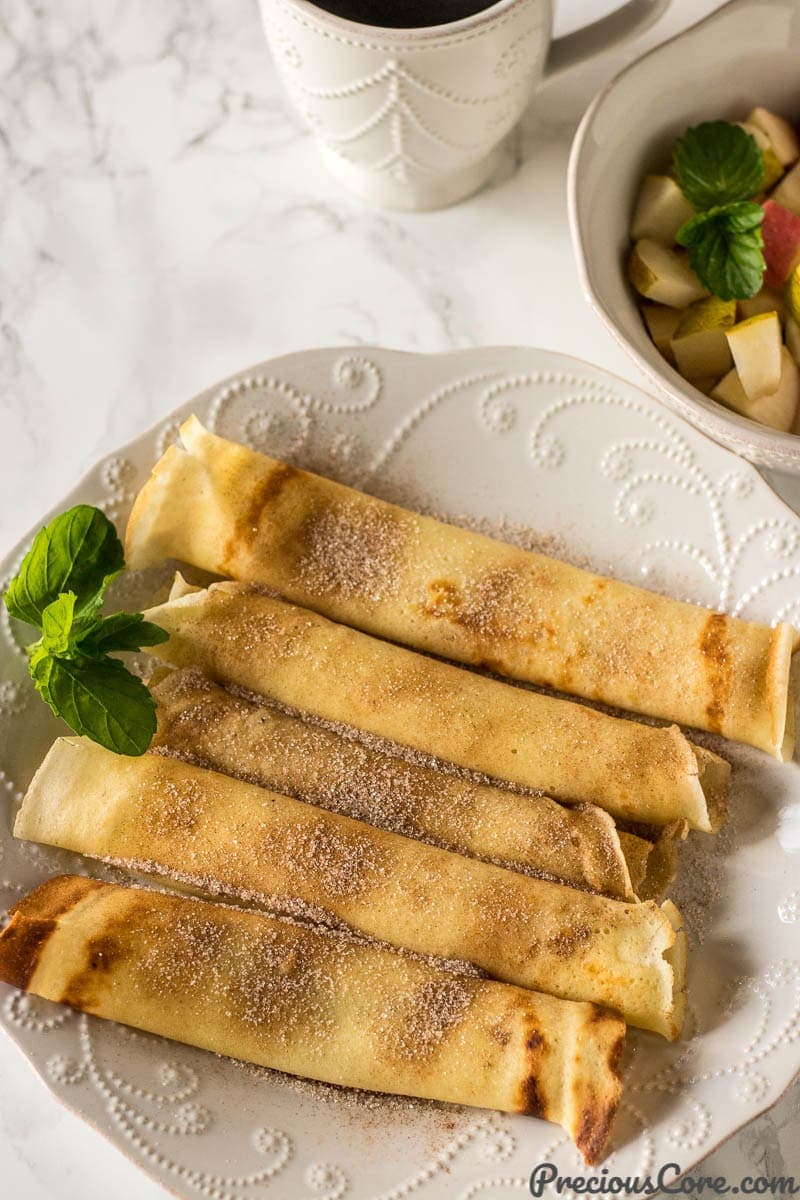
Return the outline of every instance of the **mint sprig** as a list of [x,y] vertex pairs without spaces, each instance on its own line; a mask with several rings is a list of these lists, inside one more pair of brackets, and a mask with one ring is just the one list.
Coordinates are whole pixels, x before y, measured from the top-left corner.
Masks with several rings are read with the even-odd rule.
[[156,727],[155,703],[146,686],[117,659],[109,657],[110,651],[133,651],[168,640],[168,633],[139,614],[121,612],[105,617],[99,614],[105,591],[124,565],[124,551],[113,525],[99,509],[81,504],[58,516],[37,534],[4,598],[9,614],[41,630],[41,638],[27,649],[30,673],[38,691],[55,715],[62,718],[75,731],[122,755],[141,755],[148,749]]
[[688,128],[675,145],[673,153],[673,166],[678,183],[687,199],[698,212],[742,200],[750,199],[760,191],[764,178],[763,154],[754,138],[740,126],[724,121],[713,121]]
[[762,231],[763,211],[759,205],[748,201],[740,201],[724,206],[719,206],[694,216],[679,229],[676,238],[679,244],[689,249],[689,265],[701,281],[719,298],[725,300],[743,299],[755,295],[761,288],[764,270],[763,241]]
[[714,295],[724,300],[747,299],[761,289],[765,267],[761,229],[763,210],[752,198],[762,189],[765,174],[763,154],[754,138],[739,126],[723,121],[705,123],[689,128],[676,143],[673,154],[673,168],[680,188],[697,213],[678,230],[675,241],[688,248],[690,266],[702,283]]
[[37,533],[29,553],[25,556],[18,573],[6,592],[5,603],[11,615],[30,624],[39,626],[44,608],[62,593],[74,592],[79,610],[101,598],[106,586],[124,566],[124,551],[112,524],[99,509],[86,505],[78,505],[62,514]]

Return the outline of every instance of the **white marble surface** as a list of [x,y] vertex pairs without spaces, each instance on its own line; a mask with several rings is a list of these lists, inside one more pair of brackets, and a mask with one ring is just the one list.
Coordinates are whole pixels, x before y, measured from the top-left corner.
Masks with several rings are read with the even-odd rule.
[[[365,210],[326,177],[305,134],[281,92],[261,36],[255,0],[0,0],[0,546],[6,548],[51,505],[92,461],[157,420],[192,392],[251,361],[308,345],[363,342],[424,351],[497,343],[536,344],[583,356],[635,380],[635,371],[582,301],[570,251],[564,199],[565,171],[571,135],[592,92],[624,62],[716,6],[707,0],[676,0],[654,30],[545,86],[526,118],[495,187],[451,211],[404,217]],[[151,1200],[165,1195],[103,1139],[56,1105],[10,1044],[0,1040],[0,1197],[4,1200]],[[795,1089],[768,1116],[754,1122],[708,1160],[708,1174],[800,1173],[800,1090]],[[613,4],[574,0],[558,12],[561,25],[574,25]]]

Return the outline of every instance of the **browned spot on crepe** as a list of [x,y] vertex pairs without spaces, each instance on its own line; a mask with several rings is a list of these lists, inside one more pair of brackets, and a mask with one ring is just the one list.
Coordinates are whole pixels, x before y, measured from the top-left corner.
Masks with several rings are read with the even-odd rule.
[[590,1003],[590,1007],[589,1024],[602,1024],[609,1018],[610,1010],[599,1004],[595,1003]]
[[539,1080],[540,1063],[547,1050],[547,1043],[541,1031],[535,1027],[528,1030],[525,1041],[525,1048],[529,1063],[528,1072],[522,1081],[520,1111],[527,1115],[538,1117],[547,1117],[547,1107]]
[[574,923],[572,927],[567,930],[549,936],[546,943],[549,950],[559,958],[568,959],[574,956],[577,950],[587,941],[591,938],[591,930],[584,923]]
[[482,657],[476,661],[475,665],[479,668],[501,676],[504,672],[504,664],[502,660],[494,658]]
[[16,987],[27,988],[37,966],[46,942],[56,928],[59,919],[91,892],[106,885],[98,881],[82,877],[58,876],[48,881],[27,896],[10,910],[10,922],[3,934],[3,951],[0,957],[0,979]]
[[543,1119],[546,1115],[546,1106],[543,1100],[537,1074],[533,1072],[525,1078],[523,1085],[523,1097],[520,1112],[527,1115]]
[[427,583],[427,595],[422,604],[424,614],[456,624],[472,635],[475,655],[479,664],[499,674],[507,674],[507,665],[502,657],[487,656],[487,650],[505,641],[522,641],[534,644],[555,637],[553,624],[543,619],[533,597],[540,584],[546,584],[543,571],[535,574],[528,568],[524,570],[502,564],[468,580],[461,588],[455,581],[441,577]]
[[[589,1165],[595,1165],[601,1158],[607,1142],[611,1126],[618,1107],[619,1093],[603,1103],[588,1102],[581,1115],[581,1121],[575,1136],[575,1142]],[[621,1080],[619,1076],[619,1067],[625,1042],[624,1031],[612,1046],[608,1055],[608,1065],[612,1073],[617,1077],[618,1091],[621,1091]],[[599,1006],[595,1006],[605,1020],[611,1015]]]
[[293,466],[277,462],[274,467],[253,489],[246,506],[240,515],[236,518],[231,536],[227,539],[221,551],[222,572],[235,573],[235,565],[242,549],[250,546],[255,538],[265,508],[276,500],[288,482],[304,473]]
[[724,614],[711,612],[706,621],[701,635],[700,648],[705,666],[709,697],[706,707],[709,731],[721,733],[732,684],[732,667],[727,639],[727,618]]
[[526,1040],[526,1049],[531,1052],[538,1051],[543,1052],[546,1046],[545,1038],[539,1030],[533,1029],[530,1032]]
[[443,617],[473,633],[477,639],[514,637],[523,621],[515,596],[522,582],[519,571],[504,566],[482,573],[461,590],[456,583],[443,579],[436,580],[428,585],[429,598],[424,607],[432,615]]
[[456,584],[446,579],[435,579],[429,581],[427,585],[427,597],[423,604],[424,611],[428,614],[437,617],[444,617],[454,620],[459,609],[460,601],[460,593]]
[[120,960],[125,957],[125,942],[127,938],[124,928],[124,922],[119,922],[116,927],[112,926],[88,940],[84,946],[85,960],[83,966],[68,981],[60,997],[60,1001],[80,1010],[90,1010],[97,1006],[99,1000],[98,985],[102,988],[104,984],[103,976],[112,970]]

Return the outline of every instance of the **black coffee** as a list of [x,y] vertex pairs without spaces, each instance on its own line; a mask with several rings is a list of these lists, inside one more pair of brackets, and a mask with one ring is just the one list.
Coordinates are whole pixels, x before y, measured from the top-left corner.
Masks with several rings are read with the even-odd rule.
[[351,21],[379,27],[402,28],[419,28],[439,25],[462,19],[493,6],[496,0],[315,0],[316,7]]

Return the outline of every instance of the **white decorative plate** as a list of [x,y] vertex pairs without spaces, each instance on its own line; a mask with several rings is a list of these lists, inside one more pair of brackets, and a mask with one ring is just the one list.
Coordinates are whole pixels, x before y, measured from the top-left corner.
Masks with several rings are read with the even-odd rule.
[[[597,369],[552,353],[520,349],[476,350],[429,357],[360,349],[310,351],[263,364],[208,391],[112,458],[102,461],[62,502],[95,502],[122,524],[135,491],[187,412],[195,411],[218,432],[381,494],[450,515],[534,528],[546,546],[620,576],[752,618],[800,620],[800,522],[770,491],[753,468],[705,439],[635,388]],[[375,1103],[272,1075],[58,1008],[0,987],[2,1024],[55,1094],[178,1195],[218,1200],[397,1199],[410,1195],[467,1200],[481,1192],[519,1194],[535,1164],[550,1159],[565,1169],[580,1168],[576,1153],[557,1128],[537,1121],[398,1101]],[[686,847],[675,893],[692,931],[690,1022],[684,1042],[672,1048],[653,1036],[631,1034],[624,1097],[607,1166],[613,1174],[646,1174],[671,1161],[686,1169],[777,1099],[800,1067],[800,771],[757,753],[726,747],[736,769],[732,813],[725,831],[715,839],[695,835]],[[29,686],[15,630],[5,617],[0,643],[0,759],[7,796],[0,826],[0,902],[5,903],[52,872],[66,869],[97,873],[96,866],[71,855],[13,842],[9,831],[14,806],[57,727]],[[6,579],[26,547],[20,545],[1,570]]]

